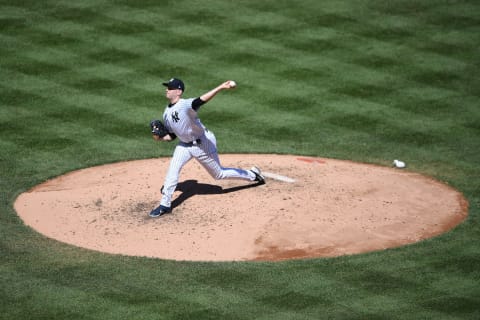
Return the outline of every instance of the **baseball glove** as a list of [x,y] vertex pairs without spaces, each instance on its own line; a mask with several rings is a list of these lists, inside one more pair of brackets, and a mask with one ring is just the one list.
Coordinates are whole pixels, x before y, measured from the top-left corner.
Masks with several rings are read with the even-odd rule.
[[152,134],[157,136],[161,138],[165,137],[169,132],[160,120],[153,120],[150,122],[151,132]]

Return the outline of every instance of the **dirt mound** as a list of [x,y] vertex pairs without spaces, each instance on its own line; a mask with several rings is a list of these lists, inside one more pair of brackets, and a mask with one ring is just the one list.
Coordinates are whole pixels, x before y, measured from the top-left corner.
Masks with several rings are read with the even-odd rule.
[[259,166],[267,175],[267,183],[263,185],[250,184],[236,180],[214,181],[194,159],[184,167],[175,196],[173,213],[155,219],[147,217],[150,210],[159,204],[160,190],[170,159],[164,158],[116,163],[75,171],[48,181],[19,196],[13,206],[25,223],[46,236],[77,246],[110,253],[180,260],[206,261],[275,260],[312,257],[326,257],[364,252],[400,246],[438,235],[454,227],[467,217],[467,202],[459,192],[433,179],[414,173],[397,169],[337,160],[283,155],[219,155],[223,166],[249,168],[253,165]]

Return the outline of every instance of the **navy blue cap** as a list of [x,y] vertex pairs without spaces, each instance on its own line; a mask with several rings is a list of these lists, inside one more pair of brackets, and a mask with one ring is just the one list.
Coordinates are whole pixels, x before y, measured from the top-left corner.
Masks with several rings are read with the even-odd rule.
[[161,83],[169,89],[179,89],[183,91],[185,90],[185,86],[182,80],[175,78],[173,78],[168,81],[169,82]]

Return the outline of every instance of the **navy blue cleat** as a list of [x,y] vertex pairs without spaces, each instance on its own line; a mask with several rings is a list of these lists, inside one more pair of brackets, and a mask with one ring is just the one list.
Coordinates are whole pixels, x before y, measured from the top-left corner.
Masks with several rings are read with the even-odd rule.
[[167,213],[169,213],[171,212],[171,208],[160,205],[161,206],[159,206],[151,211],[149,215],[150,217],[155,218]]
[[254,166],[255,167],[252,167],[250,171],[254,173],[255,175],[255,181],[259,183],[259,184],[263,184],[265,183],[265,179],[261,172],[259,168]]

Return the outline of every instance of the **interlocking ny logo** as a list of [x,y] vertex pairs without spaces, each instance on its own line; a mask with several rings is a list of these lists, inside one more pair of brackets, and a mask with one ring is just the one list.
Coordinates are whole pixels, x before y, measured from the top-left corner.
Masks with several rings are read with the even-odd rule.
[[176,110],[171,116],[173,121],[176,123],[180,120],[178,114],[178,113]]

